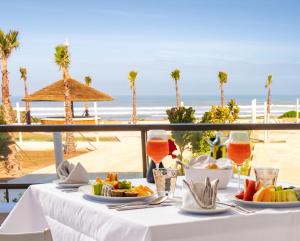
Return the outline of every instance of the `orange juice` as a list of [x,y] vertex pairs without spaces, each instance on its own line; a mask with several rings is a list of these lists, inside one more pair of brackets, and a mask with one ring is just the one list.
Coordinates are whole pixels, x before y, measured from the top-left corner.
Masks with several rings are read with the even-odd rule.
[[249,143],[230,143],[228,147],[228,157],[238,165],[242,165],[245,160],[250,157],[251,154],[250,145]]
[[168,140],[155,139],[151,139],[147,141],[147,155],[151,157],[151,158],[155,163],[159,164],[163,158],[169,154]]

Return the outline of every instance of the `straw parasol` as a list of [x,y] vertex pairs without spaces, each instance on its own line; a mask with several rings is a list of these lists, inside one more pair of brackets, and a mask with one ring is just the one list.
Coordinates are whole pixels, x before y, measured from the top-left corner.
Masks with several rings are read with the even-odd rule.
[[[85,84],[73,79],[69,79],[70,90],[71,94],[72,108],[73,116],[74,118],[73,101],[79,102],[100,101],[110,101],[114,99],[109,95]],[[23,98],[23,101],[52,101],[63,102],[65,101],[64,90],[64,80],[59,80],[49,85]]]
[[[73,79],[69,79],[69,83],[71,92],[71,101],[81,102],[98,101],[110,101],[114,99],[111,96],[92,87],[86,85],[78,81]],[[34,101],[65,101],[64,90],[64,80],[59,80],[54,83],[47,86],[25,97],[23,100]]]

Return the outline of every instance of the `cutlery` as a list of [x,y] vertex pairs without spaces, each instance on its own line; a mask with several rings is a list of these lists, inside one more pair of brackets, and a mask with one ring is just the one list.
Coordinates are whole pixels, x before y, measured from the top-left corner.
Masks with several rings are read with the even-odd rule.
[[238,210],[239,211],[243,212],[244,213],[250,214],[251,213],[255,213],[255,211],[247,209],[238,205],[234,204],[227,203],[218,201],[215,203],[219,203],[218,204],[227,206],[232,207]]
[[127,206],[115,209],[118,211],[125,211],[129,210],[144,209],[150,208],[161,207],[171,206],[174,204],[168,203],[162,203],[158,204],[149,204],[141,205],[131,206]]
[[65,192],[77,192],[78,190],[78,188],[66,188],[62,189],[64,188],[59,188],[60,191]]
[[129,206],[146,205],[155,205],[160,204],[167,200],[168,197],[166,196],[160,196],[162,197],[158,197],[149,201],[140,201],[128,203],[116,204],[112,204],[106,206],[110,209],[115,209]]

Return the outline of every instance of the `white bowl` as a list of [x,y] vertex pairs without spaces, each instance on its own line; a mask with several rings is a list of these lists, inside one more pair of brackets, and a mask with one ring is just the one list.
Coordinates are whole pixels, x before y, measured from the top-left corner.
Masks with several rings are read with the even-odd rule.
[[191,168],[189,169],[185,169],[185,176],[187,181],[199,182],[203,182],[207,176],[208,177],[209,177],[211,181],[215,179],[219,179],[218,189],[225,189],[227,186],[232,176],[232,169],[209,169],[195,168]]

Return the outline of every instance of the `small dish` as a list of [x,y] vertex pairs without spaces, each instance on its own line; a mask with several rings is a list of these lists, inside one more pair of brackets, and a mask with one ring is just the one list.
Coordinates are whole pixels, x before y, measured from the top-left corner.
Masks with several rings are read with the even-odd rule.
[[57,186],[58,184],[58,187],[63,188],[77,188],[81,186],[87,185],[87,183],[76,183],[78,184],[72,183],[61,183],[61,180],[57,179],[58,180],[53,180],[53,184],[54,182]]
[[174,204],[179,210],[186,213],[207,215],[214,214],[218,214],[226,212],[232,208],[230,207],[228,207],[223,205],[219,205],[217,204],[215,209],[206,209],[196,208],[198,209],[192,208],[188,208],[182,207],[182,203],[178,203]]

